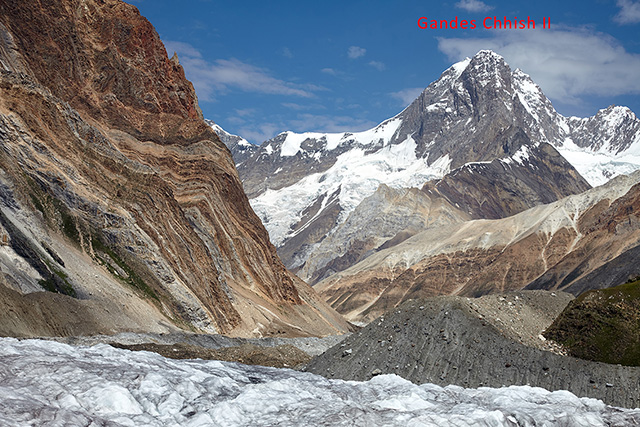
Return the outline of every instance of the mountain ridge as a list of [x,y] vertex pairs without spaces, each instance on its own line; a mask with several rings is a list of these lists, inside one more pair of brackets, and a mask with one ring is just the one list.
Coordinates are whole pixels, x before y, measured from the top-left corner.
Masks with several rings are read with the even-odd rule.
[[[484,51],[451,66],[403,111],[366,132],[333,134],[285,132],[255,148],[253,156],[239,164],[239,172],[256,213],[261,217],[285,265],[317,288],[340,312],[355,322],[370,320],[409,295],[420,297],[452,293],[472,295],[527,286],[546,289],[598,286],[583,283],[591,267],[575,270],[581,259],[568,245],[579,240],[571,226],[553,237],[535,236],[517,246],[506,240],[498,247],[447,252],[431,258],[432,266],[423,263],[414,277],[410,265],[388,271],[374,265],[378,254],[399,252],[417,234],[432,234],[437,247],[440,228],[449,230],[464,241],[472,220],[504,220],[524,212],[537,216],[534,207],[552,204],[568,196],[581,194],[598,184],[640,168],[640,120],[626,107],[611,106],[588,118],[565,117],[557,113],[540,88],[521,69],[512,70],[499,54]],[[489,271],[488,261],[499,258],[494,274],[513,274],[512,284],[480,279],[469,269],[476,263]],[[450,286],[420,284],[431,267],[433,274],[460,269]],[[605,268],[600,257],[618,257],[631,248],[598,244],[601,252],[592,261],[594,268]],[[522,258],[512,265],[501,257],[505,250]],[[560,284],[552,278],[570,275],[572,284]],[[557,255],[541,255],[535,252],[547,247]],[[466,283],[459,282],[458,274],[474,278]],[[410,252],[426,252],[414,247]],[[358,270],[359,279],[350,276]],[[633,245],[632,232],[627,243]],[[618,268],[623,276],[628,269]]]
[[[377,252],[350,267],[319,282],[315,287],[334,307],[351,321],[368,322],[407,299],[449,294],[471,296],[524,289],[564,290],[575,293],[600,287],[600,280],[586,284],[583,278],[640,243],[640,235],[634,210],[640,194],[640,170],[630,175],[618,176],[605,185],[544,205],[539,205],[509,217],[491,220],[483,219],[456,222],[434,229],[426,229],[406,239],[397,245]],[[616,274],[623,274],[636,267],[631,266]]]
[[[305,264],[320,252],[327,253],[325,239],[344,225],[350,213],[382,183],[396,188],[417,187],[443,198],[474,218],[498,218],[511,215],[540,203],[546,203],[586,190],[590,186],[565,158],[566,146],[575,145],[568,137],[570,130],[566,120],[556,112],[550,102],[528,76],[519,70],[512,71],[501,56],[489,51],[481,51],[474,57],[452,65],[410,105],[398,115],[365,132],[329,134],[285,132],[263,143],[251,156],[238,165],[240,175],[252,205],[262,220],[287,267],[314,283],[328,272],[326,263],[313,271]],[[490,201],[484,196],[497,184],[510,201],[497,197]],[[638,121],[633,115],[631,125],[620,131],[625,135],[632,129],[640,147],[640,128],[634,127]],[[351,259],[357,259],[383,242],[366,243]],[[476,196],[464,197],[462,187],[472,185]],[[543,177],[543,171],[554,177],[550,180]],[[340,257],[347,255],[347,250],[338,252]],[[635,142],[619,145],[620,150]],[[537,156],[525,155],[535,151]]]
[[[556,129],[541,129],[531,134],[541,134],[541,139],[569,153],[574,146],[583,148],[588,147],[598,154],[606,152],[618,154],[627,150],[632,146],[640,143],[640,122],[632,111],[626,107],[613,105],[600,110],[592,117],[583,118],[562,116],[556,111],[537,85],[519,68],[512,72],[517,89],[515,94],[520,108],[524,108],[529,115],[529,119],[539,123],[557,122]],[[398,126],[393,128],[393,135],[380,138],[370,138],[369,135],[378,133],[405,113],[415,103],[421,104],[422,109],[434,112],[449,113],[453,112],[453,104],[460,103],[472,95],[456,93],[454,99],[435,99],[427,96],[427,87],[415,101],[395,116],[383,121],[378,125],[366,131],[334,133],[311,132],[297,133],[290,131],[285,131],[255,147],[262,149],[264,154],[270,155],[282,150],[282,145],[286,147],[283,157],[291,157],[297,154],[316,159],[328,153],[318,153],[319,147],[329,152],[339,149],[346,143],[352,143],[371,146],[396,136],[394,142],[401,142],[402,132]],[[471,57],[450,66],[431,86],[444,86],[459,78],[473,62]],[[492,61],[504,63],[500,67],[508,66],[500,55],[488,50],[478,51],[474,58],[488,58]],[[479,85],[486,86],[491,79],[498,79],[496,73],[486,72],[480,76]],[[597,179],[590,178],[591,185],[598,185],[604,183],[603,178],[608,179],[615,175],[611,174]],[[451,166],[455,168],[470,162],[457,161]],[[603,130],[607,133],[606,138],[597,137]],[[245,172],[240,169],[243,180],[247,179]],[[504,86],[503,82],[498,82],[498,88]],[[586,169],[581,168],[580,172],[585,175]],[[485,65],[484,59],[477,61]],[[458,84],[458,89],[462,88],[462,84]],[[252,183],[247,186],[253,189]],[[599,127],[600,131],[592,130]],[[634,159],[634,164],[640,163]],[[249,198],[254,198],[253,192]],[[564,144],[570,145],[565,149]]]

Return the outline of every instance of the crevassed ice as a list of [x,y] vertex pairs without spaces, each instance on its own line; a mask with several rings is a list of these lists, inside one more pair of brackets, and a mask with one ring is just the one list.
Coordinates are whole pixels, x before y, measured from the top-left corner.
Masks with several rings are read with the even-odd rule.
[[0,424],[4,426],[47,425],[172,426],[355,426],[533,426],[548,425],[583,426],[628,425],[640,422],[640,410],[616,409],[590,398],[579,398],[566,391],[550,392],[544,389],[525,386],[518,387],[467,389],[455,386],[441,387],[432,384],[416,385],[394,375],[380,375],[366,382],[331,380],[308,373],[214,361],[165,359],[157,354],[116,349],[109,346],[77,347],[47,341],[0,338]]

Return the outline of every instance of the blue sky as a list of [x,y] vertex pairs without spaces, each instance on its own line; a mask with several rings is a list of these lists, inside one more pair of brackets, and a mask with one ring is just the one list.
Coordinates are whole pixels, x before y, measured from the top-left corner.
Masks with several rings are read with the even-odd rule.
[[[130,0],[156,28],[171,55],[176,51],[189,79],[194,83],[204,115],[228,130],[257,144],[283,131],[359,131],[369,128],[399,112],[451,64],[482,49],[491,49],[501,54],[513,68],[520,68],[538,83],[560,113],[566,115],[589,116],[612,104],[629,106],[636,114],[640,114],[640,0],[599,0],[579,2],[541,1],[532,2],[459,0],[445,2],[415,1],[306,1]],[[538,23],[537,30],[488,30],[481,27],[485,16],[532,18]],[[477,29],[419,29],[418,20],[421,16],[439,20],[476,20]],[[552,28],[547,31],[540,28],[544,16],[551,18]]]

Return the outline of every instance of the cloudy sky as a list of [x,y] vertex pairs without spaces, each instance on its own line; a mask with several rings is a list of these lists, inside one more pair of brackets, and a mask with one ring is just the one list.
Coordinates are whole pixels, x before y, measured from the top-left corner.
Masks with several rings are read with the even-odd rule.
[[[165,0],[129,0],[154,24],[171,55],[176,51],[189,79],[194,83],[204,114],[227,130],[257,144],[283,131],[359,131],[369,128],[401,111],[451,64],[484,49],[491,49],[501,54],[513,68],[520,68],[537,82],[561,114],[587,117],[612,104],[629,106],[636,114],[640,114],[640,0],[535,1],[452,0],[447,2],[365,0],[281,1]],[[529,17],[537,23],[536,29],[484,30],[482,23],[486,16],[521,20]],[[429,19],[476,21],[476,29],[420,29],[417,21],[423,16]],[[543,17],[551,18],[552,29],[541,29]]]

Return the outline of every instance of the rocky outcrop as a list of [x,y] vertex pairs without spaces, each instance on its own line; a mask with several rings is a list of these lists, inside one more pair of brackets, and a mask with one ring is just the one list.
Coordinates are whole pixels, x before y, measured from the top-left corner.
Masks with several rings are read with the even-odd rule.
[[138,138],[173,144],[195,140],[205,127],[202,117],[192,85],[185,79],[182,67],[168,59],[165,48],[152,25],[133,7],[123,2],[109,1],[63,1],[27,3],[16,0],[9,0],[0,5],[5,38],[13,41],[12,57],[3,58],[3,63],[12,63],[15,71],[23,71],[48,88],[53,95],[68,102],[76,110],[87,113],[101,123],[126,132]]
[[[41,241],[60,241],[62,234],[79,252],[91,255],[94,264],[101,263],[113,277],[105,286],[130,286],[167,322],[196,329],[239,335],[282,333],[305,335],[341,332],[347,327],[343,320],[323,303],[308,286],[285,269],[268,239],[268,234],[249,205],[228,150],[202,118],[194,91],[177,61],[171,61],[151,24],[138,13],[137,9],[118,0],[58,0],[37,4],[9,1],[0,4],[0,29],[4,45],[0,46],[0,132],[3,154],[0,160],[3,182],[2,212],[16,228],[24,227],[28,216],[35,218],[34,229],[28,240],[47,265],[55,260]],[[66,262],[55,269],[71,278],[69,285],[90,300],[89,285],[74,279]],[[47,279],[30,271],[32,282]]]
[[[532,208],[513,216],[497,220],[474,220],[456,223],[423,231],[390,248],[374,253],[353,266],[318,283],[315,287],[334,307],[351,321],[368,322],[408,299],[450,294],[472,296],[525,288],[533,289],[565,290],[577,293],[606,285],[595,280],[586,281],[594,271],[606,276],[601,269],[619,256],[628,257],[627,251],[640,245],[640,228],[637,218],[637,200],[640,193],[640,171],[628,176],[617,177],[607,184],[553,203]],[[637,270],[633,262],[623,266],[618,263],[616,275],[625,277]]]

